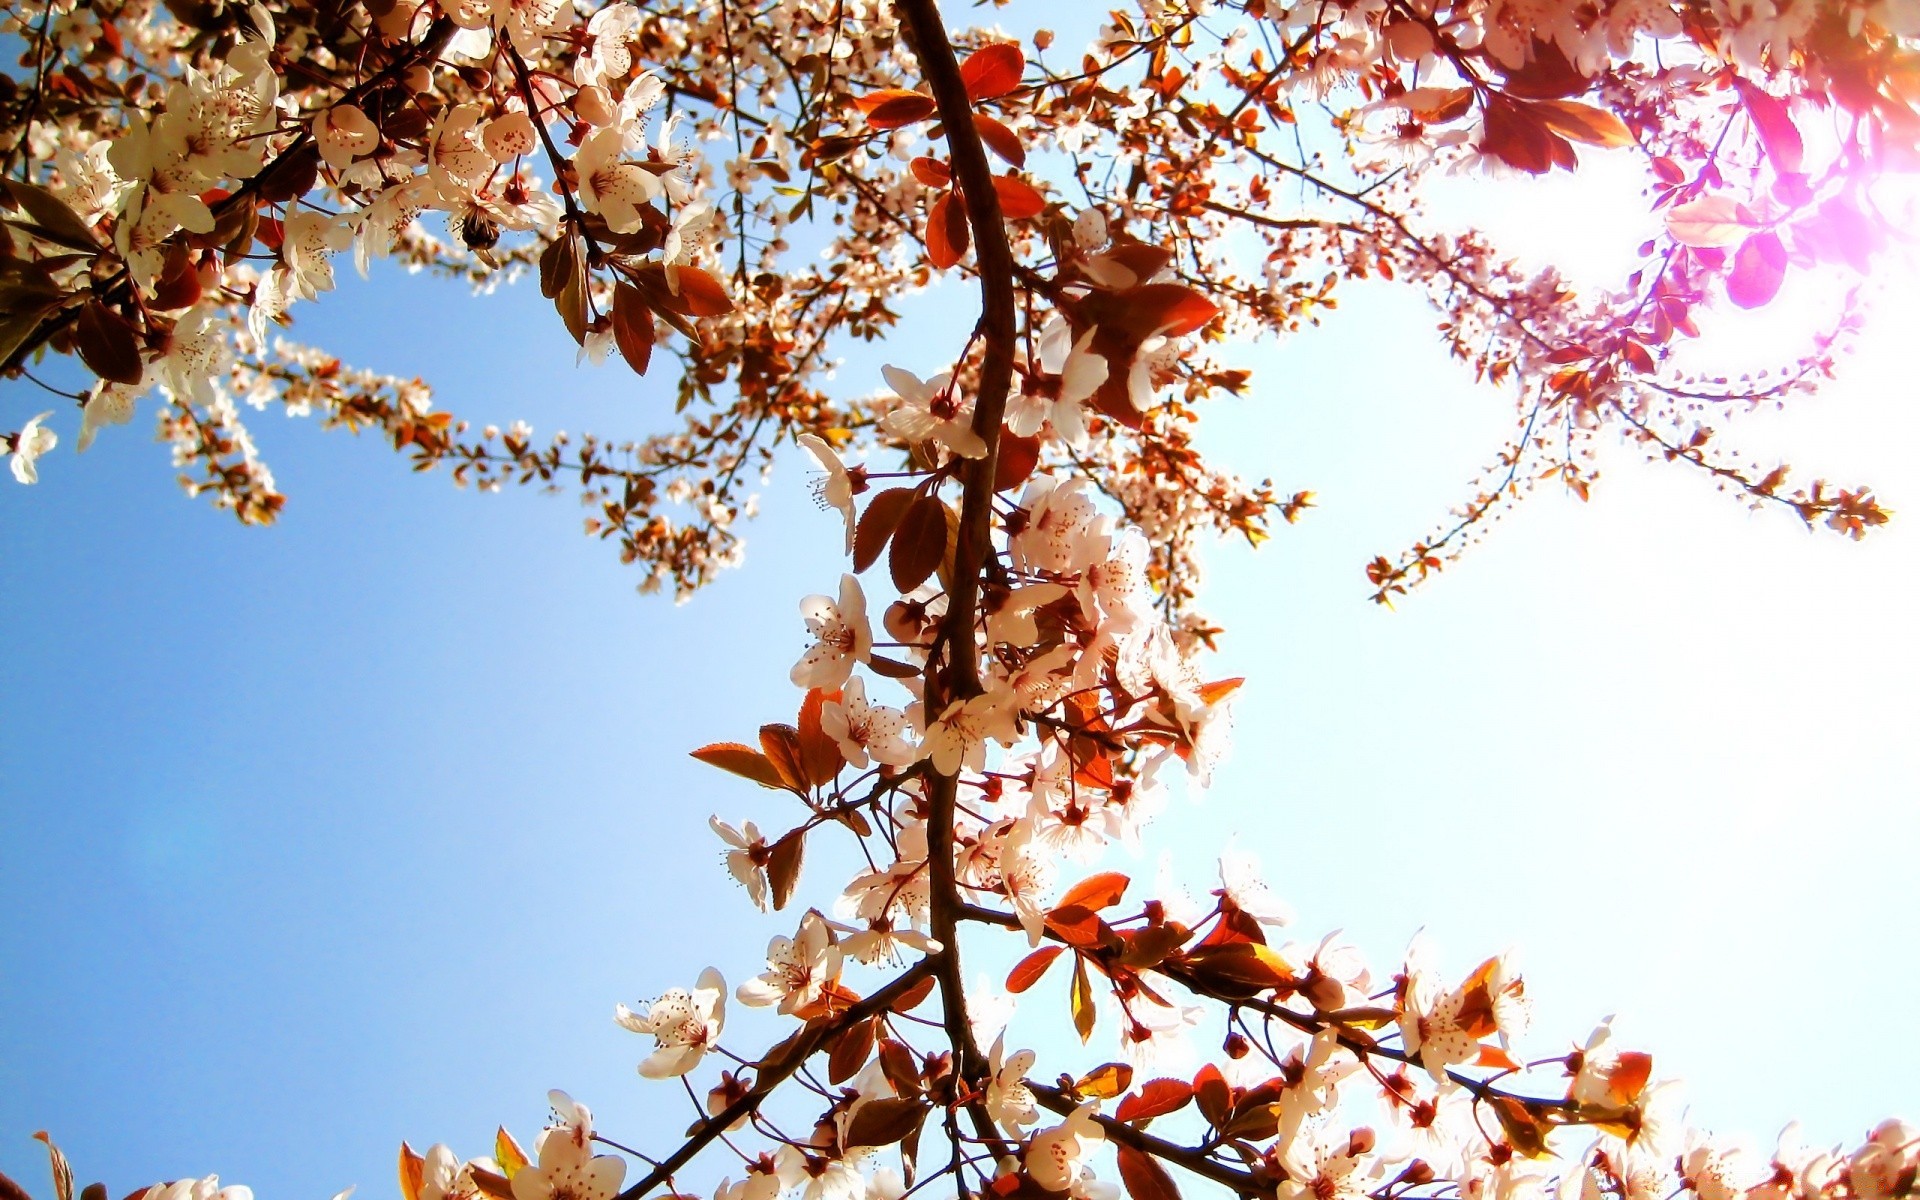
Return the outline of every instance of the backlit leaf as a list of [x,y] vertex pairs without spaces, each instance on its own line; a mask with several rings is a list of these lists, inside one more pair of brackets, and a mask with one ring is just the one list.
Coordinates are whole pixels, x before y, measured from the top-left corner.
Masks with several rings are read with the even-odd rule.
[[1005,986],[1008,992],[1018,994],[1030,989],[1045,973],[1055,959],[1064,952],[1064,946],[1052,945],[1039,948],[1022,959],[1009,973]]
[[962,63],[960,70],[969,101],[976,103],[1005,95],[1019,87],[1025,64],[1024,54],[1019,45],[1012,43],[996,43],[977,50]]
[[714,743],[692,751],[691,756],[710,765],[751,780],[766,788],[779,789],[785,786],[776,768],[762,753],[741,743]]

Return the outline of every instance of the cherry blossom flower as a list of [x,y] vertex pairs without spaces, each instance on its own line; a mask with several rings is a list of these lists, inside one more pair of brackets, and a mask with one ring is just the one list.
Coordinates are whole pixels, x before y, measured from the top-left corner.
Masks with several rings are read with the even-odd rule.
[[380,139],[378,129],[360,108],[349,103],[331,106],[313,119],[314,140],[324,161],[336,171],[343,170],[357,157],[369,153],[378,146]]
[[144,379],[140,384],[132,385],[104,382],[97,386],[88,397],[82,411],[82,423],[76,446],[77,452],[84,452],[90,447],[101,428],[110,425],[124,425],[133,418],[136,400],[147,391],[149,386]]
[[694,990],[676,989],[667,992],[638,1014],[623,1005],[617,1006],[615,1020],[627,1030],[656,1037],[657,1050],[639,1065],[639,1073],[650,1080],[682,1076],[695,1067],[704,1053],[716,1043],[725,1022],[725,984],[718,971],[710,967],[701,972]]
[[855,676],[847,681],[838,700],[828,700],[821,708],[821,726],[824,733],[835,742],[842,756],[856,769],[867,769],[871,760],[897,767],[908,766],[920,757],[920,752],[907,735],[910,727],[905,713],[892,707],[869,705],[863,681]]
[[843,1159],[809,1153],[794,1145],[783,1145],[775,1156],[777,1174],[783,1189],[801,1189],[798,1200],[864,1200],[867,1189],[866,1180],[855,1167]]
[[1039,1113],[1036,1101],[1025,1079],[1038,1058],[1033,1050],[1021,1050],[1004,1057],[1004,1034],[993,1043],[989,1058],[989,1080],[985,1097],[986,1112],[998,1123],[1015,1128],[1034,1123],[1038,1120]]
[[150,1186],[144,1194],[141,1200],[253,1200],[252,1190],[244,1185],[221,1186],[217,1174],[201,1178],[191,1178]]
[[1372,1130],[1361,1129],[1346,1133],[1325,1122],[1313,1122],[1302,1127],[1280,1147],[1280,1157],[1289,1177],[1278,1185],[1276,1200],[1359,1200],[1369,1194],[1381,1171],[1378,1161],[1372,1161],[1363,1170],[1361,1157],[1373,1144]]
[[663,190],[659,177],[636,163],[623,161],[623,135],[618,128],[604,128],[592,133],[581,144],[572,162],[579,179],[579,197],[583,206],[605,218],[610,229],[616,233],[634,232],[642,226],[642,210],[661,196]]
[[952,701],[927,730],[919,750],[941,774],[953,774],[963,769],[977,771],[984,770],[987,740],[996,739],[1010,746],[1017,738],[1016,722],[1018,714],[1011,692],[987,692],[969,699]]
[[59,442],[56,432],[43,427],[42,423],[54,414],[49,410],[33,417],[15,434],[4,440],[10,455],[10,468],[15,479],[22,484],[34,484],[38,481],[37,459],[55,448]]
[[736,880],[747,889],[750,898],[756,907],[763,911],[767,910],[769,898],[769,883],[765,868],[770,850],[756,825],[750,821],[744,823],[744,833],[714,816],[710,818],[710,827],[731,848],[726,855],[728,870]]
[[625,1161],[615,1156],[593,1156],[591,1112],[562,1091],[549,1092],[549,1099],[559,1123],[544,1129],[536,1144],[536,1161],[522,1168],[512,1177],[513,1200],[611,1200],[618,1192],[625,1173]]
[[1275,894],[1262,877],[1257,857],[1235,846],[1220,855],[1219,871],[1225,898],[1262,925],[1276,927],[1290,924],[1294,916],[1291,906]]
[[482,1193],[473,1176],[473,1163],[463,1163],[449,1147],[442,1143],[435,1143],[424,1155],[418,1200],[478,1200]]
[[1105,1140],[1104,1132],[1094,1119],[1098,1102],[1088,1101],[1080,1105],[1063,1123],[1035,1132],[1022,1158],[1028,1174],[1036,1184],[1049,1191],[1062,1192],[1077,1189],[1081,1183],[1087,1160]]
[[836,986],[841,972],[842,951],[826,921],[812,909],[801,918],[797,937],[776,936],[769,944],[767,955],[768,970],[740,985],[735,994],[741,1003],[754,1007],[776,1006],[781,1015],[792,1015],[820,1001],[826,989]]
[[845,465],[824,439],[812,433],[802,433],[797,440],[798,444],[816,459],[826,473],[824,479],[814,488],[814,494],[823,507],[832,508],[842,516],[845,528],[845,545],[843,553],[852,554],[857,520],[853,502],[854,493],[851,476]]
[[912,443],[937,442],[960,457],[979,458],[986,455],[986,444],[971,426],[973,408],[972,401],[959,399],[950,373],[942,373],[924,381],[909,371],[889,365],[883,367],[883,375],[901,401],[882,418],[882,427],[890,434]]
[[842,577],[837,603],[824,595],[811,595],[801,601],[801,612],[816,641],[793,667],[790,676],[793,685],[804,688],[836,689],[847,683],[856,663],[867,661],[871,652],[872,636],[866,613],[866,601],[858,579],[851,573]]

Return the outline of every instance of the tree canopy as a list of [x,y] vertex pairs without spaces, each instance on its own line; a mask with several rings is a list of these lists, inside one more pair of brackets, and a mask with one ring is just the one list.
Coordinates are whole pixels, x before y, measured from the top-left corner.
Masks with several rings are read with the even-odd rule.
[[[1899,0],[1157,4],[1109,14],[1090,44],[953,25],[934,0],[572,5],[553,0],[130,3],[10,8],[22,66],[0,88],[5,188],[0,363],[14,407],[35,388],[60,398],[6,436],[12,475],[26,485],[150,406],[186,487],[251,524],[271,524],[285,504],[242,410],[284,410],[381,437],[416,468],[484,489],[531,483],[574,489],[646,589],[687,597],[740,557],[737,527],[778,448],[804,451],[845,538],[817,549],[821,591],[800,601],[809,646],[790,664],[792,710],[743,716],[692,755],[785,803],[778,825],[712,820],[747,904],[794,914],[792,932],[615,1015],[641,1039],[640,1075],[686,1084],[686,1130],[597,1131],[587,1106],[559,1092],[538,1136],[398,1153],[404,1200],[896,1199],[929,1187],[983,1200],[1165,1200],[1222,1190],[1276,1200],[1659,1200],[1889,1200],[1915,1192],[1920,1132],[1891,1119],[1851,1146],[1744,1156],[1686,1124],[1650,1055],[1597,1029],[1530,1040],[1528,987],[1505,956],[1444,968],[1421,943],[1385,962],[1338,938],[1287,941],[1288,912],[1247,855],[1227,851],[1214,878],[1146,884],[1102,861],[1145,837],[1177,774],[1205,786],[1227,741],[1237,679],[1213,673],[1196,556],[1214,535],[1260,542],[1314,508],[1309,486],[1240,478],[1206,460],[1196,434],[1208,410],[1262,386],[1236,358],[1251,339],[1308,335],[1354,280],[1390,280],[1430,302],[1445,349],[1515,412],[1512,434],[1459,506],[1423,537],[1362,564],[1372,599],[1391,604],[1443,568],[1508,506],[1545,484],[1587,498],[1603,446],[1619,440],[1758,509],[1858,540],[1890,519],[1873,492],[1742,455],[1720,428],[1744,410],[1794,404],[1839,370],[1863,285],[1907,216],[1890,178],[1917,165],[1920,9]],[[300,303],[324,302],[341,252],[491,288],[526,278],[585,356],[666,384],[675,408],[642,433],[551,437],[464,422],[429,387],[290,340]],[[1556,269],[1524,270],[1487,235],[1430,218],[1429,191],[1442,175],[1575,172],[1601,154],[1634,163],[1660,231],[1613,287],[1578,291]],[[1743,377],[1690,348],[1706,308],[1767,308],[1792,277],[1819,278],[1840,300],[1772,372]],[[967,322],[915,328],[902,301],[937,282],[970,298]],[[1031,992],[1063,1016],[1049,1042],[1009,1042],[1008,1008]],[[766,1047],[727,1041],[727,1005],[774,1009],[787,1030]],[[144,1200],[236,1200],[211,1176],[142,1188]],[[875,343],[889,366],[849,385],[832,366],[855,343]],[[962,961],[998,943],[1019,947],[1009,973],[980,986]],[[1169,1046],[1210,1037],[1198,1070],[1165,1073]],[[74,1183],[51,1141],[58,1200]]]

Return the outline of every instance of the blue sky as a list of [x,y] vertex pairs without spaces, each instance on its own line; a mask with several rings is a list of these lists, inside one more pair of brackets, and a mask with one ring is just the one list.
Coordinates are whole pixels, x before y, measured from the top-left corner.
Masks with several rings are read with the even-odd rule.
[[[277,528],[251,531],[181,496],[145,422],[72,456],[73,420],[35,488],[0,487],[0,598],[12,627],[0,719],[0,1170],[46,1192],[37,1128],[115,1195],[156,1179],[217,1171],[268,1196],[388,1195],[399,1140],[484,1152],[498,1122],[530,1137],[556,1085],[592,1103],[606,1131],[657,1147],[685,1118],[632,1070],[645,1048],[609,1015],[716,964],[736,983],[791,918],[757,916],[725,876],[706,816],[779,821],[778,802],[686,759],[687,749],[792,716],[787,667],[804,642],[795,602],[838,578],[833,520],[813,509],[793,461],[766,488],[766,515],[747,529],[749,565],[683,607],[633,595],[634,574],[585,537],[570,499],[461,493],[367,441],[271,416],[255,431],[292,503]],[[1246,674],[1235,749],[1211,795],[1157,828],[1150,843],[1199,871],[1229,835],[1260,853],[1308,938],[1343,927],[1386,973],[1422,925],[1460,973],[1490,952],[1518,947],[1539,1007],[1531,1051],[1550,1054],[1617,1011],[1621,1036],[1688,1080],[1699,1120],[1765,1145],[1795,1115],[1816,1141],[1839,1141],[1909,1104],[1920,1048],[1867,1033],[1900,1026],[1920,985],[1913,890],[1920,663],[1911,617],[1920,546],[1907,522],[1857,547],[1739,507],[1687,473],[1616,450],[1592,504],[1540,496],[1433,587],[1390,613],[1366,604],[1361,563],[1418,535],[1453,502],[1506,427],[1508,398],[1471,389],[1432,343],[1427,312],[1397,292],[1358,289],[1325,331],[1247,352],[1258,386],[1209,414],[1214,446],[1242,469],[1321,494],[1321,506],[1262,550],[1216,549],[1207,603],[1229,630],[1216,675]],[[369,367],[427,375],[461,416],[619,434],[651,428],[671,407],[666,380],[572,366],[572,346],[534,295],[468,299],[430,281],[390,279],[299,310],[301,335]],[[1828,399],[1750,423],[1745,444],[1881,487],[1896,512],[1915,508],[1920,444],[1896,318]],[[11,423],[43,406],[11,383],[0,394]],[[839,881],[817,860],[802,888],[821,903]],[[925,374],[942,365],[918,338],[898,361]],[[850,391],[878,385],[864,359],[844,377]]]

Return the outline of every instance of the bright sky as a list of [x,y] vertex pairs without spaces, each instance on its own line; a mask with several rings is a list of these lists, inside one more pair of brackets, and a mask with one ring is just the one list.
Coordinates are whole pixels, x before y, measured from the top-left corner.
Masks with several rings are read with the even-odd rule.
[[[566,499],[462,494],[370,443],[274,418],[255,427],[291,503],[281,526],[257,532],[182,498],[139,421],[73,458],[70,421],[36,488],[0,487],[0,596],[12,629],[0,718],[0,912],[0,1170],[46,1193],[41,1127],[114,1196],[153,1180],[216,1171],[269,1197],[389,1196],[398,1141],[484,1153],[499,1122],[530,1138],[556,1085],[591,1103],[608,1134],[658,1149],[684,1121],[672,1094],[633,1074],[645,1047],[609,1015],[715,965],[737,983],[792,918],[756,916],[723,872],[707,814],[779,822],[778,801],[686,759],[687,749],[792,716],[799,596],[832,587],[837,534],[791,463],[766,489],[766,516],[747,529],[750,564],[683,608],[646,598]],[[1342,927],[1387,975],[1416,927],[1425,926],[1454,972],[1516,946],[1539,1006],[1530,1051],[1553,1054],[1612,1012],[1622,1039],[1689,1081],[1698,1120],[1764,1146],[1795,1115],[1815,1142],[1840,1141],[1911,1104],[1920,1048],[1900,1036],[1920,988],[1914,891],[1920,652],[1911,617],[1920,539],[1907,520],[1857,546],[1739,506],[1690,473],[1616,449],[1590,505],[1542,494],[1429,589],[1389,613],[1366,604],[1361,564],[1430,528],[1507,430],[1509,399],[1473,389],[1435,347],[1428,311],[1397,291],[1361,288],[1312,336],[1247,351],[1259,386],[1208,414],[1213,445],[1244,470],[1320,493],[1320,507],[1260,552],[1216,551],[1208,603],[1229,631],[1215,675],[1246,675],[1235,749],[1212,794],[1154,829],[1145,861],[1112,865],[1151,878],[1159,846],[1200,870],[1231,834],[1262,857],[1308,939]],[[582,367],[536,294],[473,301],[421,280],[346,281],[329,303],[300,310],[300,333],[358,363],[428,376],[461,416],[618,433],[648,427],[670,409],[668,381]],[[1920,299],[1904,277],[1841,385],[1797,412],[1740,421],[1741,444],[1843,483],[1873,482],[1899,515],[1920,508],[1920,454],[1909,346]],[[1609,215],[1566,185],[1510,209],[1523,252],[1578,265]],[[817,860],[801,888],[820,903],[839,881]],[[931,371],[940,352],[916,335],[900,365]],[[3,425],[39,408],[8,384]],[[878,385],[865,362],[844,386]]]

